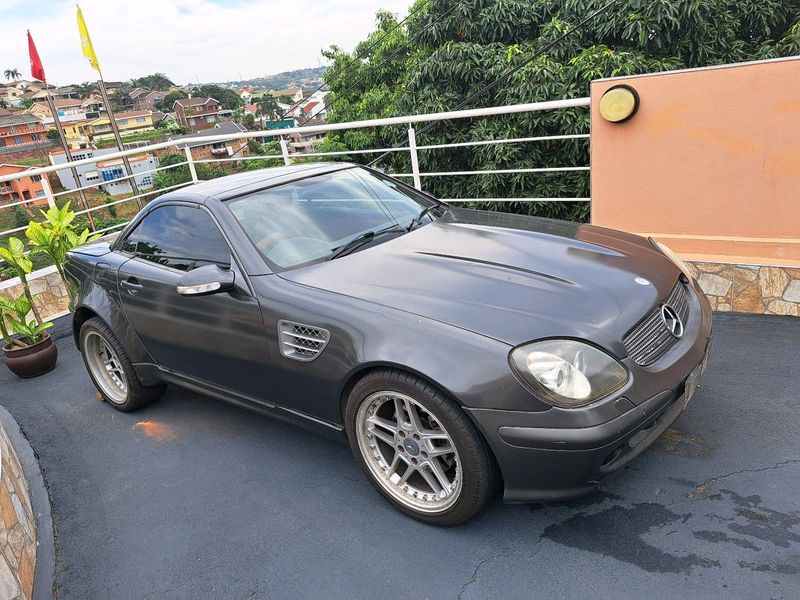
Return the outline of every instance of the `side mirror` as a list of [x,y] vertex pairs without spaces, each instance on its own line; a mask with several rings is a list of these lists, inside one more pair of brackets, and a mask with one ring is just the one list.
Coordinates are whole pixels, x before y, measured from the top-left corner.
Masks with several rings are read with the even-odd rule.
[[180,278],[177,284],[177,293],[183,296],[197,296],[208,295],[227,291],[233,288],[235,275],[233,271],[221,268],[217,265],[206,265],[188,272]]

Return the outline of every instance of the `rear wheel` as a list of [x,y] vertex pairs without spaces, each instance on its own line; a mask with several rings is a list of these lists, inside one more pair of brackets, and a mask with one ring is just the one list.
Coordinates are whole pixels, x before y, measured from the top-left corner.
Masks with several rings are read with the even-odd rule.
[[357,383],[348,398],[346,416],[351,448],[357,460],[379,492],[402,511],[419,520],[438,525],[454,525],[466,521],[481,509],[490,497],[494,488],[494,463],[482,437],[463,411],[454,401],[426,382],[409,374],[390,370],[374,371]]
[[80,331],[80,345],[85,365],[95,385],[105,400],[115,408],[125,412],[134,410],[159,398],[164,393],[165,385],[147,386],[142,385],[135,373],[133,367],[124,350],[110,329],[96,316],[84,322]]

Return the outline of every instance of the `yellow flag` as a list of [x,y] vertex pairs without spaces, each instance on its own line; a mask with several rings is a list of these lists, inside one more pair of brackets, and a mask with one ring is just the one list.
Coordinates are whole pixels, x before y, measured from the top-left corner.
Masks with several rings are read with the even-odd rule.
[[101,71],[97,57],[95,53],[91,39],[80,7],[78,5],[77,12],[77,20],[83,55],[88,59],[91,66],[101,74]]

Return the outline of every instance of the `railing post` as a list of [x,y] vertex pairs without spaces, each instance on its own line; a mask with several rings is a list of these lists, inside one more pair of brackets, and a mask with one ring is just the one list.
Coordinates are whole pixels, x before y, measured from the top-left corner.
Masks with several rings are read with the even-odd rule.
[[199,180],[197,173],[190,146],[186,145],[184,148],[184,152],[186,157],[190,172],[192,181],[196,184]]
[[[49,181],[47,175],[43,175],[41,178],[41,184],[49,206],[51,208],[55,207],[55,201],[52,190],[50,186]],[[80,186],[80,182],[78,182],[78,186]]]
[[289,153],[287,140],[282,137],[279,142],[285,165],[291,165],[292,161]]
[[409,149],[410,153],[414,187],[419,190],[422,190],[416,142],[415,131],[413,127],[409,127],[408,132]]

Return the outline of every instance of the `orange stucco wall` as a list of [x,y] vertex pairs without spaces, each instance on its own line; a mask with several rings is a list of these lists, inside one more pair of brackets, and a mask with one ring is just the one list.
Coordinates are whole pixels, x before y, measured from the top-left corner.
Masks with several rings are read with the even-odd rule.
[[[592,223],[656,237],[689,259],[751,264],[800,265],[800,58],[793,58],[617,79],[598,80],[591,84],[591,161]],[[597,106],[604,91],[622,82],[635,88],[640,98],[639,110],[630,120],[619,124],[608,123],[600,114]]]

